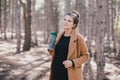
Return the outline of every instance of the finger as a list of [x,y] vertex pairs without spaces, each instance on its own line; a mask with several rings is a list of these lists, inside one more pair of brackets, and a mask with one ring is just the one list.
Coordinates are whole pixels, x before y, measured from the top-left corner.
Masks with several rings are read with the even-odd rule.
[[62,62],[64,63],[62,64],[66,64],[66,60]]
[[68,68],[67,64],[66,66],[65,64],[65,68]]
[[52,42],[51,41],[51,39],[48,39],[48,43]]
[[63,64],[65,64],[65,61],[63,61]]
[[66,67],[68,66],[64,65],[65,68],[68,68]]

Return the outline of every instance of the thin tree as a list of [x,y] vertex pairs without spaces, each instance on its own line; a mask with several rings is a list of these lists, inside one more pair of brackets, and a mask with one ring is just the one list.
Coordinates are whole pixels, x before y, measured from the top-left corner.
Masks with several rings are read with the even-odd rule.
[[2,1],[4,2],[4,27],[3,25],[4,29],[4,38],[6,41],[7,37],[6,33],[7,23],[7,0]]
[[8,32],[10,32],[11,26],[11,10],[12,6],[11,8],[12,5],[11,4],[12,0],[8,0],[7,3],[8,1],[8,6],[7,4],[8,8],[7,13],[9,13],[7,17],[7,24],[8,26],[7,25],[8,29],[7,27]]
[[[119,19],[118,21],[120,22],[120,1],[118,1],[118,6],[119,4],[118,11],[119,17],[118,15]],[[119,43],[118,41],[119,45],[119,52],[118,50],[119,54],[118,52],[118,58],[120,58],[120,36],[119,37]],[[120,31],[117,33],[120,35]],[[119,24],[120,24],[120,23],[119,22]]]
[[96,46],[97,54],[96,52],[97,58],[96,59],[97,69],[97,73],[96,80],[104,80],[105,78],[105,72],[104,71],[105,67],[105,63],[104,48],[104,40],[105,30],[104,30],[106,26],[106,15],[107,17],[106,13],[107,15],[106,6],[106,0],[96,0],[97,7],[96,18],[96,28],[97,26],[96,35]]
[[65,0],[65,8],[66,10],[64,11],[68,12],[73,9],[72,8],[71,6],[73,6],[71,4],[71,0]]
[[92,65],[90,64],[91,60],[91,59],[93,56],[92,57],[93,54],[91,50],[91,46],[92,48],[91,44],[93,40],[93,36],[92,33],[94,29],[93,28],[93,23],[94,15],[93,17],[94,13],[94,9],[96,9],[94,7],[95,3],[94,5],[94,0],[90,0],[88,3],[88,6],[86,16],[86,26],[84,27],[86,27],[87,41],[88,50],[91,58],[90,59],[84,66],[83,74],[84,76],[83,75],[84,80],[95,80],[94,77],[93,70],[92,69]]
[[114,43],[118,45],[115,45],[115,49],[117,53],[115,53],[115,57],[118,58],[119,61],[120,55],[120,31],[119,27],[120,23],[120,1],[119,0],[115,0],[114,9],[115,7],[115,15],[116,13],[115,18],[114,24],[116,25],[114,25],[115,35],[115,42]]
[[26,0],[27,3],[25,3],[21,0],[19,0],[23,8],[24,24],[25,32],[25,37],[23,38],[25,38],[23,47],[23,51],[27,51],[30,50],[31,44],[31,0]]
[[112,35],[111,33],[112,41],[114,42],[113,47],[114,45],[113,49],[114,47],[114,52],[116,52],[115,45],[116,47],[116,37],[114,29],[114,20],[116,15],[115,10],[115,1],[113,0],[111,0],[111,5],[110,3],[111,9],[111,31]]
[[36,21],[37,23],[36,19],[36,15],[35,10],[36,0],[32,0],[32,30],[33,32],[32,45],[35,46],[33,45],[38,46],[37,34],[37,30]]
[[46,0],[45,1],[45,10],[44,8],[45,15],[44,13],[45,17],[46,27],[47,28],[45,32],[43,33],[47,35],[46,36],[44,40],[46,40],[44,42],[46,43],[48,39],[50,32],[53,31],[58,32],[58,28],[57,28],[59,23],[59,19],[58,21],[59,15],[58,8],[58,4],[57,0],[48,0],[50,1]]
[[53,17],[54,21],[53,19],[54,26],[54,30],[55,32],[59,32],[59,26],[58,28],[59,24],[59,14],[60,16],[59,7],[59,1],[55,0],[54,0],[53,4],[54,2],[53,7],[53,13],[54,15]]
[[[43,15],[47,15],[45,17],[46,25],[45,23],[44,34],[44,43],[48,43],[47,42],[49,35],[50,31],[53,31],[54,27],[53,29],[53,26],[50,21],[51,21],[50,18],[51,20],[50,15],[51,13],[52,15],[51,11],[52,7],[51,6],[52,0],[47,1],[49,0],[44,0],[45,4],[44,2],[44,10],[45,14]],[[48,27],[48,25],[49,25],[49,26]],[[46,29],[46,30],[45,31],[45,29]]]
[[15,24],[16,29],[17,43],[17,48],[16,53],[20,53],[21,43],[21,27],[20,22],[21,24],[20,17],[20,11],[19,0],[15,0],[15,21],[16,19]]
[[15,19],[15,0],[12,0],[11,3],[11,8],[12,6],[11,11],[11,39],[13,39],[13,35],[14,31],[13,31],[15,27],[15,23],[14,25]]
[[86,7],[85,3],[86,5],[86,0],[76,0],[76,4],[74,5],[76,5],[75,9],[80,13],[80,20],[79,29],[80,27],[79,31],[85,38],[86,34]]
[[1,21],[1,13],[2,15],[1,10],[1,0],[0,1],[0,35],[2,30]]

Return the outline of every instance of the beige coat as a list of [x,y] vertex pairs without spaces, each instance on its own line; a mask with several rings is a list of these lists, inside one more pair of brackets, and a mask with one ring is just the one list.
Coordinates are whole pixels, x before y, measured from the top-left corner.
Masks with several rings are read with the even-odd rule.
[[[86,62],[89,58],[88,51],[85,43],[82,37],[74,30],[72,30],[72,32],[69,45],[68,54],[67,59],[69,60],[73,60],[73,61],[75,65],[75,67],[73,68],[68,68],[68,79],[71,80],[83,80],[82,77],[82,64]],[[61,37],[64,33],[64,32],[60,33],[59,33],[56,39],[56,43],[55,43],[56,45],[59,41]],[[49,51],[49,52],[51,56],[53,61],[54,54],[54,51]],[[50,72],[50,79],[48,80],[52,80],[51,76],[52,74],[52,72]]]

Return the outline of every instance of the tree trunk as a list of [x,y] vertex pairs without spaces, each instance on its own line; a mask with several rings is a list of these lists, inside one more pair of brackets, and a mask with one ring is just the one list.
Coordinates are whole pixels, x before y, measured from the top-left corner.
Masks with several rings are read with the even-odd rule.
[[36,20],[35,11],[35,6],[36,0],[32,0],[32,25],[33,37],[31,43],[32,41],[32,46],[38,46],[37,33],[37,29],[36,22],[35,18]]
[[1,2],[3,1],[0,0],[0,35],[2,31],[2,25],[1,22],[2,24],[1,20],[1,16],[2,12],[1,7]]
[[4,39],[7,40],[6,32],[7,24],[7,1],[6,0],[2,1],[4,2],[4,27],[3,25],[4,29]]
[[[92,57],[92,53],[93,54],[91,50],[91,46],[92,48],[91,43],[93,38],[92,37],[92,31],[93,27],[92,29],[93,25],[93,19],[94,11],[94,7],[95,3],[94,5],[94,0],[92,0],[88,2],[88,6],[86,16],[86,26],[83,27],[86,27],[87,34],[86,32],[87,36],[87,43],[89,53],[91,58]],[[85,64],[83,72],[84,78],[84,80],[94,80],[93,76],[94,78],[94,76],[91,65],[90,63],[91,59]],[[86,77],[87,76],[89,77]]]
[[15,0],[15,21],[16,19],[15,24],[16,29],[17,43],[17,48],[16,53],[20,53],[21,43],[21,27],[20,22],[21,24],[20,17],[20,8],[19,3],[18,5],[19,0]]
[[24,38],[25,40],[24,39],[23,51],[27,51],[30,50],[31,44],[31,0],[27,0],[27,4],[23,3],[22,0],[19,0],[22,6],[24,11],[23,11],[24,25],[25,30],[25,34]]
[[11,2],[12,6],[11,15],[12,13],[11,18],[11,39],[13,39],[13,33],[15,32],[13,32],[15,25],[14,26],[15,18],[15,2],[14,4],[15,0],[12,0],[12,4]]
[[[45,1],[45,10],[44,8],[45,12],[45,16],[46,14],[45,18],[46,24],[45,23],[46,28],[46,32],[44,32],[44,35],[47,35],[43,37],[46,39],[44,39],[44,43],[47,43],[48,38],[51,31],[53,31],[53,29],[52,25],[49,24],[51,23],[50,20],[51,22],[50,17],[51,11],[50,13],[51,10],[49,9],[53,7],[49,6],[52,5],[50,3],[52,2],[49,2],[53,0],[48,0],[50,1],[46,0]],[[50,26],[49,27],[49,28],[46,27]]]
[[26,16],[25,21],[25,40],[23,48],[23,51],[27,51],[30,50],[31,44],[31,0],[27,0],[26,14],[25,18]]
[[7,25],[8,29],[7,27],[8,32],[10,32],[11,24],[11,4],[12,0],[8,0],[7,3],[8,1],[8,8],[7,13],[9,13],[7,19],[8,17],[7,22],[7,23],[8,27]]
[[66,9],[65,7],[66,10],[64,11],[69,12],[72,10],[71,5],[72,7],[71,2],[71,0],[65,0],[65,5]]
[[96,64],[97,62],[97,75],[96,80],[101,80],[105,79],[105,74],[104,70],[105,66],[105,62],[104,49],[104,38],[105,30],[104,30],[106,26],[106,18],[105,17],[107,16],[106,13],[107,15],[106,11],[107,13],[106,8],[106,0],[99,0],[95,1],[97,2],[97,13],[96,11],[97,15],[96,21],[97,25],[96,23],[97,30],[96,39],[96,46],[97,50],[96,48],[97,52],[97,55],[96,53],[97,57],[96,60],[97,58]]
[[112,16],[111,14],[112,18],[111,21],[112,19],[112,27],[111,25],[112,29],[111,32],[112,30],[112,35],[113,47],[113,52],[116,52],[116,48],[114,47],[116,47],[116,43],[117,41],[115,32],[114,25],[115,21],[114,20],[116,15],[115,8],[115,1],[111,0],[111,10]]
[[[58,19],[59,13],[57,8],[59,8],[57,6],[59,5],[56,5],[57,1],[56,0],[52,1],[54,0],[45,0],[45,10],[44,8],[45,12],[45,14],[46,18],[45,16],[46,28],[47,28],[45,33],[48,33],[46,35],[46,39],[43,39],[46,41],[44,41],[46,44],[49,37],[50,32],[54,31],[57,32],[58,31],[58,27],[57,29],[59,23],[56,21],[60,21]],[[55,8],[55,6],[56,6],[56,7]],[[48,29],[48,27],[49,27],[49,28]]]
[[79,27],[79,31],[85,38],[86,34],[86,4],[85,6],[86,1],[84,0],[76,0],[76,9],[80,14],[80,23],[78,27]]
[[116,40],[114,30],[114,16],[115,14],[113,8],[114,3],[113,5],[113,0],[111,0],[111,6],[110,4],[111,8],[111,34],[112,32],[111,37],[111,41],[115,42],[114,43],[113,46],[114,44],[114,50],[115,48],[115,44]]
[[55,32],[59,32],[59,14],[60,14],[58,9],[59,7],[59,2],[56,0],[54,2],[55,4],[53,6],[54,10],[53,8],[54,14],[53,18],[54,16],[54,22],[53,20],[54,26],[54,30]]
[[108,0],[106,0],[106,7],[107,11],[106,22],[107,26],[105,30],[106,30],[105,33],[106,31],[106,35],[104,35],[108,38],[105,40],[105,54],[106,52],[110,54],[110,40],[111,34],[111,30],[110,21],[111,23],[110,18],[111,20],[110,11],[110,4]]

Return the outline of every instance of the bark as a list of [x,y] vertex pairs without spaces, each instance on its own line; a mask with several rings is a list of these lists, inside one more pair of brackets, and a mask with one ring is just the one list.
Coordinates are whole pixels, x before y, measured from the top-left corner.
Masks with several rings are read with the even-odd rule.
[[12,0],[8,0],[7,3],[8,1],[8,9],[7,13],[9,13],[7,19],[7,23],[8,27],[7,25],[8,29],[8,32],[10,32],[11,24],[11,4]]
[[25,32],[25,40],[23,48],[23,51],[27,51],[30,50],[31,44],[31,0],[27,0],[27,8],[26,12],[27,10],[26,19]]
[[111,31],[112,35],[111,33],[112,39],[113,43],[114,41],[113,47],[114,45],[113,49],[114,47],[114,52],[116,52],[115,45],[116,47],[116,36],[114,30],[114,24],[115,14],[115,10],[113,6],[114,5],[115,7],[114,2],[115,1],[111,0]]
[[[92,1],[89,1],[86,15],[86,28],[87,34],[86,32],[87,36],[87,45],[90,56],[92,59],[93,55],[92,57],[93,54],[91,50],[91,46],[92,48],[91,43],[93,40],[92,41],[93,37],[92,33],[93,27],[92,29],[93,25],[93,19],[94,11],[94,7],[95,3],[94,5],[94,0],[90,0]],[[91,59],[85,64],[83,72],[84,76],[84,80],[95,80],[94,77],[93,70],[92,72],[91,64],[90,63]],[[89,77],[86,77],[87,76]]]
[[36,20],[35,11],[35,7],[36,3],[35,5],[36,1],[37,0],[32,0],[32,27],[33,35],[32,42],[32,46],[38,46],[37,33],[37,29],[36,22],[35,18]]
[[85,5],[86,1],[84,0],[76,0],[76,9],[80,14],[80,24],[78,25],[79,29],[79,31],[85,38],[86,34],[86,6]]
[[110,4],[108,0],[106,0],[106,4],[107,14],[106,19],[107,29],[105,29],[106,31],[106,36],[107,38],[105,44],[105,52],[111,53],[110,52],[110,40],[111,34],[111,30],[110,21],[111,23],[110,18],[111,20],[110,11]]
[[12,4],[11,2],[12,6],[11,15],[12,13],[11,18],[11,39],[13,39],[13,32],[14,34],[13,30],[15,27],[14,23],[15,21],[15,2],[14,4],[15,0],[12,0]]
[[53,8],[54,15],[53,18],[54,16],[54,21],[53,22],[54,26],[54,30],[55,32],[59,32],[59,26],[58,28],[59,24],[59,9],[58,11],[59,6],[59,2],[56,0],[54,2],[55,4],[53,6],[54,10]]
[[27,4],[23,3],[22,0],[19,0],[23,8],[23,15],[24,21],[25,35],[24,37],[25,41],[24,39],[23,51],[27,51],[30,50],[31,46],[31,0],[27,0]]
[[96,59],[98,60],[96,60],[97,66],[97,73],[96,80],[101,80],[105,79],[105,74],[104,70],[105,66],[105,61],[104,50],[104,46],[103,48],[104,44],[104,38],[105,30],[104,30],[106,26],[105,21],[106,23],[106,19],[105,16],[107,16],[106,13],[106,0],[99,0],[95,1],[97,2],[97,9],[96,16],[97,14],[96,18],[97,16],[96,21],[97,32],[96,37],[96,45],[97,55],[96,53],[97,57]]
[[1,22],[2,24],[1,20],[1,16],[2,12],[1,7],[1,2],[3,1],[0,0],[0,35],[2,31],[2,25]]
[[7,40],[6,30],[7,26],[7,1],[6,0],[2,1],[4,2],[4,27],[3,25],[4,29],[4,39]]
[[71,0],[65,0],[65,5],[66,9],[65,7],[66,11],[65,9],[66,12],[70,12],[72,9],[71,5],[72,7],[71,2]]
[[19,3],[18,5],[19,0],[15,0],[15,21],[16,19],[15,23],[16,31],[17,42],[17,46],[16,53],[20,53],[21,45],[21,27],[20,22],[21,24],[20,17],[20,8]]
[[54,13],[53,8],[53,0],[48,0],[50,1],[46,0],[45,1],[45,13],[47,14],[45,14],[47,18],[47,25],[49,25],[50,29],[50,31],[54,31],[54,22],[53,24],[54,20],[54,15],[53,11]]
[[[120,36],[119,38],[119,47],[118,58],[120,58]],[[118,8],[119,20],[117,21],[120,22],[120,6]],[[118,5],[120,5],[120,2],[119,0]],[[120,35],[120,31],[117,33]],[[119,24],[120,24],[120,23],[119,23]]]
[[[52,20],[50,20],[54,18],[51,18],[52,10],[53,12],[52,7],[53,9],[52,4],[52,0],[47,1],[49,0],[45,0],[45,10],[44,8],[45,12],[45,16],[46,15],[45,19],[46,23],[46,29],[47,27],[46,32],[43,33],[47,35],[45,37],[44,41],[45,39],[44,43],[47,43],[48,38],[51,31],[54,31],[54,28],[52,24]],[[49,28],[48,29],[48,27],[49,27]]]
[[[56,0],[48,0],[50,1],[46,0],[45,1],[45,7],[44,12],[45,10],[45,14],[46,18],[45,16],[46,27],[46,29],[47,27],[46,32],[43,33],[46,34],[44,41],[45,39],[44,43],[45,42],[46,44],[49,37],[50,32],[55,31],[53,32],[58,32],[59,28],[58,29],[59,19],[58,21],[59,16],[58,5],[58,1]],[[48,27],[49,27],[49,28],[48,29]]]
[[96,80],[93,78],[94,76],[92,68],[92,65],[90,64],[90,60],[84,65],[83,74],[83,80]]

